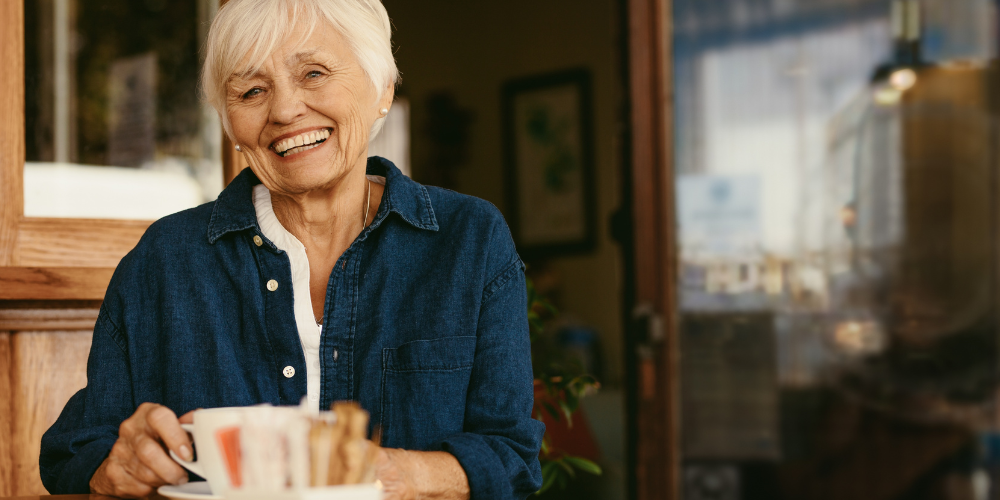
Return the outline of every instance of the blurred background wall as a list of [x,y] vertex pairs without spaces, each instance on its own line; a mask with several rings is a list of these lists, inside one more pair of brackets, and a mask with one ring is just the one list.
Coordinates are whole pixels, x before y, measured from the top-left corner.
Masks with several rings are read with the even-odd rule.
[[[611,215],[621,207],[625,90],[621,70],[621,6],[613,0],[476,2],[385,0],[395,27],[396,54],[403,81],[399,93],[411,106],[412,176],[418,181],[450,188],[491,201],[511,220],[511,209],[506,195],[501,88],[510,80],[581,68],[590,73],[593,84],[594,172],[596,191],[596,246],[582,253],[527,259],[528,273],[560,312],[552,331],[580,327],[597,335],[587,349],[599,356],[596,374],[603,386],[600,392],[583,400],[606,473],[600,479],[586,478],[566,497],[620,499],[626,495],[624,377],[622,296],[624,284],[621,248],[612,238]],[[440,143],[442,120],[464,131],[460,147]],[[457,148],[455,165],[442,173],[442,160]]]
[[[384,2],[395,22],[398,64],[404,76],[400,94],[411,101],[413,177],[419,181],[437,184],[488,200],[507,214],[500,88],[511,79],[582,67],[593,74],[598,232],[597,249],[584,255],[561,257],[528,264],[545,266],[560,276],[559,308],[600,331],[606,369],[605,381],[613,385],[622,382],[621,269],[620,252],[611,238],[609,216],[620,207],[621,140],[623,89],[619,74],[618,9],[614,1],[599,0],[583,2],[564,1],[484,3],[435,0],[417,3],[394,0]],[[465,156],[447,181],[438,170],[430,118],[432,99],[443,97],[468,118]]]

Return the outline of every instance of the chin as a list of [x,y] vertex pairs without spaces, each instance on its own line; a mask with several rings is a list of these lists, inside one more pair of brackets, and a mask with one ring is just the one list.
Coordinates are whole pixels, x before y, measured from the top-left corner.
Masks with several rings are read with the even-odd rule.
[[292,192],[305,192],[317,189],[321,189],[337,182],[343,175],[343,169],[327,165],[318,165],[289,170],[283,177],[284,183]]

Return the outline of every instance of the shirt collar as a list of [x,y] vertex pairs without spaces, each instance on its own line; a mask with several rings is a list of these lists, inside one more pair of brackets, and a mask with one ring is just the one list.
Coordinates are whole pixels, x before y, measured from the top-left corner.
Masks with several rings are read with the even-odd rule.
[[[367,164],[367,174],[385,176],[386,184],[381,206],[371,226],[375,226],[391,213],[396,213],[402,220],[419,229],[434,231],[439,229],[429,195],[426,188],[403,174],[388,160],[378,157],[369,157]],[[225,234],[251,229],[260,232],[253,202],[253,189],[260,181],[250,168],[245,168],[220,194],[214,205],[213,211],[208,227],[207,237],[212,245]]]
[[381,157],[373,156],[368,159],[367,168],[367,175],[385,176],[386,183],[381,205],[372,226],[378,224],[390,213],[395,213],[408,224],[420,229],[435,231],[439,229],[429,194],[424,186],[414,181],[405,175],[390,161]]

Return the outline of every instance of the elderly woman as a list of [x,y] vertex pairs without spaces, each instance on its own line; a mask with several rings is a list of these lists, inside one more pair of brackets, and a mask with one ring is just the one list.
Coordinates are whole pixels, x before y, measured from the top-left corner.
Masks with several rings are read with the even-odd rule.
[[168,457],[167,449],[190,459],[191,444],[177,417],[198,408],[260,404],[297,405],[303,399],[316,410],[339,400],[357,400],[384,432],[378,474],[388,498],[523,498],[540,487],[538,453],[544,427],[530,417],[533,402],[523,269],[502,216],[488,202],[412,182],[387,160],[367,157],[368,144],[390,111],[398,74],[391,50],[389,17],[379,0],[232,0],[220,9],[209,34],[202,89],[249,165],[212,203],[169,216],[153,224],[115,271],[95,328],[86,388],[75,395],[43,438],[40,462],[43,484],[53,493],[99,493],[125,497],[144,496],[160,485],[186,482],[186,472]]

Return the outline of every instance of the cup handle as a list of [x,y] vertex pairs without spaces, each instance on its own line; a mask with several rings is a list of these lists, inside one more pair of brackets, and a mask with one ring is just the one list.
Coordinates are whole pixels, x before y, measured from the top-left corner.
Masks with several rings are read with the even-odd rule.
[[[176,455],[173,450],[169,450],[169,456],[180,465],[186,469],[204,478],[206,475],[200,463],[196,461],[187,461]],[[194,424],[180,424],[183,429],[193,435],[194,429]]]

